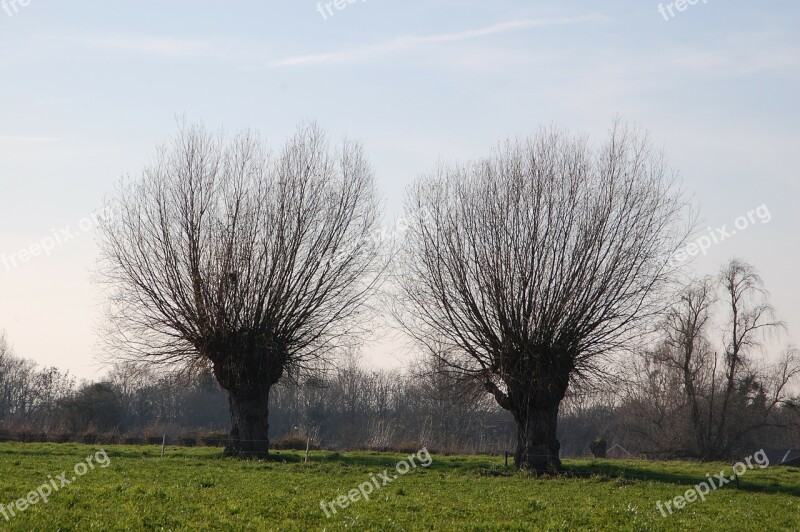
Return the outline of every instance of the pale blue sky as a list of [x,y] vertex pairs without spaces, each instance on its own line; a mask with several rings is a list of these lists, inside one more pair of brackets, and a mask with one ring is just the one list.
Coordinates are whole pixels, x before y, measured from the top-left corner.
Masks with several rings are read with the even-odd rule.
[[[10,256],[89,216],[123,173],[138,173],[160,143],[174,132],[176,113],[215,129],[253,127],[278,144],[304,119],[315,119],[335,137],[346,135],[362,140],[374,165],[389,213],[398,214],[404,186],[439,160],[467,159],[485,154],[500,138],[535,132],[539,125],[554,123],[601,141],[615,115],[646,127],[680,173],[709,226],[733,225],[736,218],[765,203],[773,219],[767,224],[757,223],[714,247],[695,266],[702,273],[737,255],[758,266],[781,316],[790,322],[792,340],[800,343],[800,212],[797,207],[800,191],[800,2],[785,0],[699,2],[666,21],[654,1],[587,1],[359,0],[324,20],[313,0],[258,2],[159,1],[105,2],[31,0],[27,7],[5,0],[11,15],[0,8],[0,255]],[[0,262],[0,329],[6,329],[19,354],[88,377],[98,372],[93,360],[99,297],[88,279],[96,254],[91,229],[50,252],[9,269]],[[387,340],[367,346],[375,364],[397,365],[406,358]]]

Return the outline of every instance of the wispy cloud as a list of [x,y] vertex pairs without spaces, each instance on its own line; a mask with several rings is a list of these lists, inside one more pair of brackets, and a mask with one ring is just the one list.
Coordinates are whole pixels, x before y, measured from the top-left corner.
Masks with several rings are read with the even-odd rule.
[[[263,68],[334,64],[357,62],[421,46],[466,41],[522,30],[555,26],[562,26],[604,20],[604,16],[590,15],[580,17],[527,19],[507,21],[476,29],[467,30],[459,32],[399,37],[392,40],[343,51],[285,57],[260,65],[247,67],[248,71]],[[255,58],[263,55],[263,50],[259,51],[255,45],[223,39],[202,39],[114,33],[103,35],[72,35],[55,37],[56,39],[104,50],[141,53],[171,58],[213,58],[248,62],[252,65]]]
[[527,19],[503,22],[482,28],[452,33],[447,33],[424,36],[411,36],[399,38],[387,42],[370,45],[345,51],[293,56],[271,62],[266,66],[273,67],[287,67],[326,64],[334,64],[355,62],[386,54],[400,51],[421,45],[465,41],[519,30],[544,27],[569,25],[602,20],[607,17],[595,15],[581,17],[540,19]]

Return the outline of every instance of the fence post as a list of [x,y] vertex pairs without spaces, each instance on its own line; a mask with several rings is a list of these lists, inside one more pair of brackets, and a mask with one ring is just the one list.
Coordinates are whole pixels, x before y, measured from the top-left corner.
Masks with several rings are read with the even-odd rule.
[[305,457],[305,463],[308,463],[309,459],[310,443],[310,437],[307,437],[307,443]]
[[167,434],[164,434],[162,440],[161,453],[161,457],[163,458],[165,453],[166,435]]

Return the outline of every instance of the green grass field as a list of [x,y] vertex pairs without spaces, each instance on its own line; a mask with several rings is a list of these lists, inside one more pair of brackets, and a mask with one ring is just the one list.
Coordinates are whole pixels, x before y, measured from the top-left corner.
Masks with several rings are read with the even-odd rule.
[[61,483],[55,478],[64,471],[70,484],[51,493],[47,503],[40,501],[7,520],[0,515],[0,527],[21,530],[187,530],[210,529],[235,530],[532,530],[603,529],[650,530],[800,530],[800,468],[753,469],[741,477],[738,490],[732,483],[664,518],[656,507],[656,501],[672,499],[707,477],[731,468],[728,464],[696,464],[672,462],[566,460],[574,478],[533,478],[504,471],[501,457],[432,456],[431,466],[414,468],[374,490],[369,500],[360,499],[328,518],[320,506],[388,470],[390,477],[403,454],[315,452],[309,464],[302,463],[302,452],[279,451],[271,461],[244,461],[222,458],[219,448],[169,448],[162,459],[159,448],[143,446],[109,446],[104,449],[111,462],[102,462],[71,482],[75,465],[101,448],[75,444],[20,444],[0,443],[0,501],[7,506],[45,483]]

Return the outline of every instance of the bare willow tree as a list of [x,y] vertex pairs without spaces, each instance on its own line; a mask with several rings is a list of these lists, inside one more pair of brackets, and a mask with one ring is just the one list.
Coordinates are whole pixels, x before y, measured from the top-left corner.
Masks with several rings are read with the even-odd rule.
[[[681,290],[660,327],[661,336],[654,349],[645,351],[643,358],[649,371],[641,373],[640,382],[632,384],[631,397],[645,399],[639,402],[641,407],[632,417],[645,422],[640,434],[656,452],[695,456],[705,460],[724,460],[746,450],[748,438],[771,428],[789,428],[782,410],[794,408],[791,396],[794,385],[800,377],[800,360],[795,349],[788,347],[772,365],[758,355],[769,335],[781,330],[785,324],[776,320],[761,278],[753,266],[737,259],[726,263],[715,278],[709,277],[693,281]],[[656,385],[660,381],[670,384],[667,395],[665,388]]]
[[[676,373],[680,378],[682,389],[689,406],[691,425],[694,429],[695,440],[701,455],[712,447],[712,438],[709,433],[713,420],[713,398],[706,413],[703,406],[703,395],[705,390],[713,390],[716,365],[716,356],[712,354],[712,346],[707,337],[707,332],[711,324],[713,307],[716,301],[716,286],[710,276],[700,280],[692,282],[678,295],[677,300],[668,311],[662,326],[664,337],[663,344],[654,352],[657,362],[665,365]],[[674,391],[681,391],[680,386]]]
[[[776,319],[762,280],[752,265],[737,259],[724,264],[717,277],[718,288],[723,294],[718,300],[711,279],[698,281],[688,287],[678,303],[672,308],[665,328],[667,361],[683,374],[685,395],[691,410],[691,418],[698,445],[699,457],[708,460],[729,458],[744,436],[774,425],[776,411],[788,404],[792,386],[800,374],[800,363],[793,349],[787,348],[776,365],[762,364],[757,358],[757,351],[772,332],[780,331],[785,325]],[[713,306],[718,301],[725,309],[722,358],[717,355],[708,339]]]
[[162,149],[140,179],[124,179],[100,230],[101,278],[109,290],[108,323],[115,352],[140,363],[183,369],[210,366],[220,385],[229,393],[232,426],[227,454],[263,457],[268,454],[268,401],[270,390],[281,378],[314,367],[363,331],[364,308],[382,267],[376,233],[379,220],[379,204],[371,168],[358,144],[345,141],[339,150],[332,149],[316,125],[302,126],[277,155],[269,154],[262,140],[246,131],[229,140],[207,133],[203,128],[183,126],[172,144]]
[[604,372],[611,355],[624,349],[665,306],[659,296],[675,270],[667,265],[689,231],[687,206],[663,158],[653,151],[645,135],[618,124],[603,147],[594,151],[586,141],[550,129],[526,140],[503,143],[490,157],[467,165],[443,166],[411,187],[407,199],[407,212],[416,221],[408,230],[398,276],[401,300],[408,310],[398,309],[398,316],[405,330],[429,349],[440,344],[443,361],[466,377],[478,380],[515,419],[518,433],[516,467],[551,473],[560,470],[559,445],[556,434],[559,407],[571,381]]

